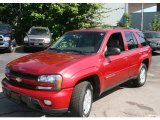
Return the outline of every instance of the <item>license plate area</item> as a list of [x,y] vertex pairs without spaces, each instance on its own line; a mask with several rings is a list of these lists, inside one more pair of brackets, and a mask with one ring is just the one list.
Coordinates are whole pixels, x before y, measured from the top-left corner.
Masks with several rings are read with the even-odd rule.
[[14,92],[11,92],[11,98],[17,101],[21,100],[20,99],[20,95]]
[[34,45],[39,45],[39,43],[34,43]]
[[9,98],[14,100],[15,101],[19,102],[20,100],[20,94],[14,92],[6,89],[4,88],[3,87],[3,91],[5,95]]

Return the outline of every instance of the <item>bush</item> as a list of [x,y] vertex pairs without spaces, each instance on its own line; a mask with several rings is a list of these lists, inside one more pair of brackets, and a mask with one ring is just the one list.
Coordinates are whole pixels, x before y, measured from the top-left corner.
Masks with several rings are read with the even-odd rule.
[[131,15],[127,13],[124,13],[123,18],[122,16],[122,20],[117,23],[117,26],[121,27],[130,28],[131,24]]

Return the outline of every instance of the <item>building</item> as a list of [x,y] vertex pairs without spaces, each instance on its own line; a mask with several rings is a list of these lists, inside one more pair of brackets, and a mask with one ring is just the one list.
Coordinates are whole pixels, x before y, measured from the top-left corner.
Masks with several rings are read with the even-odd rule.
[[[104,5],[107,8],[109,8],[109,12],[107,13],[105,18],[102,21],[103,23],[113,25],[111,26],[116,26],[119,20],[120,21],[123,17],[123,15],[126,11],[126,13],[130,13],[131,15],[131,22],[132,20],[131,26],[132,28],[136,28],[146,30],[150,29],[149,28],[149,23],[151,23],[155,15],[159,16],[160,14],[160,3],[142,3],[144,4],[140,3],[108,3]],[[156,6],[156,10],[155,12],[151,12],[149,11],[145,12],[145,9],[153,7],[154,6]],[[142,11],[144,12],[141,12]]]

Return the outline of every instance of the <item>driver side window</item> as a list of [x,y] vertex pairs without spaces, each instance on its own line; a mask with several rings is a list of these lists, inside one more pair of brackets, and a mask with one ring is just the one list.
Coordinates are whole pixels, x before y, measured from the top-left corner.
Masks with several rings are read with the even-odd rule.
[[120,32],[116,32],[118,33],[113,33],[110,37],[107,44],[107,48],[118,48],[122,51],[126,50],[124,48],[124,44],[122,36]]

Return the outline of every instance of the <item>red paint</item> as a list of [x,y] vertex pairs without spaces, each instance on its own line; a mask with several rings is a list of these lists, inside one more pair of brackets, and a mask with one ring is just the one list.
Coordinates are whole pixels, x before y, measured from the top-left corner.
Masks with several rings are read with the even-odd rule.
[[[60,108],[68,108],[73,90],[75,85],[82,79],[89,76],[93,75],[97,75],[99,78],[99,83],[100,93],[104,92],[104,91],[113,86],[117,85],[130,78],[138,75],[138,71],[141,64],[143,60],[148,59],[150,66],[151,60],[151,50],[149,46],[142,47],[139,42],[139,48],[132,50],[128,50],[128,48],[124,34],[124,31],[130,31],[134,33],[138,41],[138,37],[135,33],[139,30],[121,29],[116,29],[98,30],[90,29],[88,30],[77,30],[80,31],[102,31],[107,33],[104,39],[98,52],[94,54],[83,55],[59,53],[55,53],[44,51],[36,53],[31,54],[17,59],[9,63],[8,66],[9,68],[18,72],[19,71],[23,73],[27,73],[36,75],[51,74],[58,74],[62,75],[63,79],[62,86],[62,90],[58,91],[44,91],[32,90],[21,88],[16,87],[11,85],[2,86],[6,88],[24,95],[31,96],[37,99],[41,100],[46,99],[50,99],[55,105],[49,107],[53,109]],[[125,50],[120,55],[116,55],[110,56],[108,60],[104,55],[104,50],[109,37],[113,32],[121,32],[123,38]],[[33,81],[23,79],[22,83],[23,82],[34,85],[39,85],[40,83]],[[42,102],[41,101],[41,106],[46,107]],[[41,86],[47,86],[45,83]],[[12,76],[7,76],[10,77]]]

